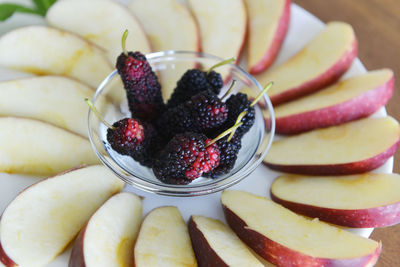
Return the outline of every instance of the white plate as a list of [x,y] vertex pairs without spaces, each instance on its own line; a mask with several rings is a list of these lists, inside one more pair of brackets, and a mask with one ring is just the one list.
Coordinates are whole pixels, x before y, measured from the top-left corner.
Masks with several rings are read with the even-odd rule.
[[[220,202],[220,193],[197,197],[188,198],[184,198],[161,196],[141,191],[131,187],[127,187],[124,191],[130,191],[145,197],[144,203],[144,214],[156,207],[167,205],[172,205],[177,206],[186,220],[192,215],[203,215],[219,219],[225,222]],[[322,22],[314,16],[297,5],[292,4],[291,13],[291,18],[289,30],[281,51],[274,65],[278,65],[285,61],[297,52],[315,36],[325,26]],[[279,175],[279,172],[274,172],[263,166],[259,166],[251,175],[231,188],[248,191],[258,195],[269,196],[269,189],[273,179]],[[22,190],[26,187],[38,181],[38,178],[18,175],[11,175],[0,173],[0,211],[3,211],[7,204]],[[0,30],[0,34],[18,25],[27,24],[26,20],[32,18],[28,16],[19,16],[7,24],[7,30],[5,25],[1,25]],[[48,267],[63,267],[68,265],[68,260],[70,252],[70,248],[54,260]],[[344,77],[348,77],[357,74],[366,73],[364,66],[357,58]],[[4,69],[0,69],[0,80],[15,78],[22,75]],[[392,172],[393,164],[393,158],[391,158],[375,172]],[[370,235],[373,229],[353,229],[352,231],[366,237]],[[383,107],[373,116],[386,116],[386,112]],[[16,19],[24,19],[22,24]],[[37,19],[31,22],[36,23]]]

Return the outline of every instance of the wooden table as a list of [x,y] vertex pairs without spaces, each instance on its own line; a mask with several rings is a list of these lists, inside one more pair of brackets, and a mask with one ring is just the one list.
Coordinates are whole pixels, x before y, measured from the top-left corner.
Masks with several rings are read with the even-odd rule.
[[[400,70],[400,0],[394,0],[294,0],[292,1],[309,11],[325,22],[337,20],[349,23],[353,26],[359,43],[359,57],[368,70],[378,69],[386,67],[394,70],[395,78],[399,78]],[[372,239],[377,240],[381,240],[383,244],[383,250],[376,267],[396,267],[400,266],[400,225],[391,227],[376,229],[372,235]],[[400,92],[397,84],[393,97],[386,106],[388,114],[400,121]],[[400,173],[400,148],[395,156],[394,168],[394,172]]]

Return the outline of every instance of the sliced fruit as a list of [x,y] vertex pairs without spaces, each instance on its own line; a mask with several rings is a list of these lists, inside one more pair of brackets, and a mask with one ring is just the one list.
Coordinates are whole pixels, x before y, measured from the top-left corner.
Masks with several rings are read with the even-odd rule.
[[75,236],[90,217],[108,198],[122,189],[124,183],[110,172],[104,166],[96,165],[83,168],[75,169],[41,181],[29,187],[20,193],[8,206],[2,214],[0,228],[0,240],[1,244],[0,261],[7,266],[13,266],[10,262],[20,266],[44,266],[54,259],[68,244]]
[[288,29],[290,18],[290,0],[245,0],[249,19],[248,40],[247,38],[248,50],[248,69],[251,74],[257,74],[267,69],[274,61],[279,52]]
[[51,175],[82,164],[95,164],[99,162],[87,139],[75,134],[57,127],[40,121],[22,118],[6,117],[0,118],[0,152],[0,171],[11,173],[22,173],[44,175]]
[[247,247],[236,235],[230,228],[218,220],[213,219],[202,216],[191,216],[189,223],[189,231],[193,246],[199,266],[229,266],[233,267],[236,266],[240,267],[245,266],[256,266],[260,267],[264,266],[257,259],[250,251]]
[[272,169],[286,172],[302,174],[325,175],[354,174],[366,172],[381,166],[390,157],[394,154],[399,144],[400,132],[400,127],[398,122],[390,117],[384,117],[382,118],[367,118],[337,126],[312,131],[295,136],[284,138],[273,143],[264,161],[265,164]]
[[331,223],[349,227],[365,228],[390,226],[400,222],[400,197],[398,192],[400,191],[400,175],[396,174],[387,174],[368,173],[364,174],[348,176],[312,177],[292,175],[284,175],[277,178],[271,186],[271,196],[274,201],[297,213],[312,217],[316,217],[320,219]]
[[[187,7],[177,0],[132,0],[129,5],[130,9],[142,24],[154,51],[178,50],[187,51],[200,51],[200,34],[197,24]],[[192,63],[185,64],[181,62],[173,67],[171,71],[163,70],[163,75],[160,76],[162,87],[163,98],[167,100],[175,87],[176,83],[186,70],[193,67]]]
[[342,123],[365,117],[373,113],[386,104],[393,94],[394,86],[394,80],[393,71],[388,69],[383,69],[356,76],[339,82],[323,90],[279,106],[274,109],[276,124],[276,132],[282,134],[294,134],[318,128],[341,124]]
[[87,97],[91,97],[94,93],[93,89],[77,81],[60,76],[44,76],[40,77],[36,77],[0,82],[0,116],[12,116],[23,117],[41,120],[71,131],[86,137],[87,135],[87,116],[88,108],[83,100]]
[[72,251],[69,263],[70,267],[90,266],[99,267],[103,266],[108,267],[133,266],[133,254],[134,244],[137,237],[142,219],[142,202],[139,197],[131,193],[124,192],[115,195],[102,205],[90,219],[86,225],[79,234]]
[[122,53],[121,42],[121,37],[126,28],[129,32],[126,43],[126,47],[128,51],[139,51],[146,54],[151,52],[150,44],[142,27],[130,11],[125,7],[113,1],[98,1],[96,2],[85,0],[73,1],[58,1],[49,9],[46,15],[46,20],[51,26],[72,32],[80,35],[86,39],[107,50],[108,58],[112,65],[115,65],[117,56]]
[[266,84],[273,81],[275,85],[267,92],[274,106],[313,92],[329,85],[333,83],[341,77],[343,73],[347,71],[357,54],[357,42],[352,28],[349,24],[338,22],[331,22],[326,25],[325,29],[315,37],[299,52],[289,60],[270,71],[256,76],[256,79],[262,84]]
[[341,229],[316,220],[312,220],[296,214],[268,199],[241,191],[226,191],[222,193],[221,200],[228,224],[243,241],[261,256],[270,262],[279,266],[373,266],[381,253],[381,244],[372,240],[364,238]]
[[48,27],[38,26],[28,26],[11,31],[4,35],[0,39],[0,65],[13,69],[39,75],[45,75],[50,74],[63,75],[75,78],[95,88],[100,84],[100,83],[112,70],[103,50],[79,37],[70,33]]
[[142,224],[134,250],[134,266],[138,267],[165,266],[197,266],[195,256],[191,244],[187,227],[179,211],[176,207],[167,206],[154,209],[146,216]]
[[190,8],[196,18],[199,25],[201,37],[201,43],[202,51],[209,54],[217,56],[221,58],[226,59],[234,57],[239,59],[244,43],[247,31],[247,14],[245,5],[242,0],[221,0],[217,1],[209,0],[187,0]]

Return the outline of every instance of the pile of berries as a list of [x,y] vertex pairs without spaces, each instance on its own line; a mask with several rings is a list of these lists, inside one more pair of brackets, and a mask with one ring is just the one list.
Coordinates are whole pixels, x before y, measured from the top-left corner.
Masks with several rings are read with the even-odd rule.
[[[190,69],[182,76],[168,102],[164,104],[161,92],[161,86],[156,75],[152,70],[144,55],[139,52],[124,52],[118,57],[116,67],[125,87],[129,108],[133,117],[123,119],[110,126],[107,133],[107,139],[113,149],[120,154],[130,156],[144,166],[151,167],[155,175],[160,181],[170,184],[187,184],[201,176],[215,178],[228,172],[233,168],[239,151],[241,147],[241,139],[254,123],[254,109],[245,94],[232,95],[224,102],[217,96],[223,85],[221,75],[213,70],[207,72],[197,69]],[[239,114],[244,111],[248,112],[241,119],[241,126],[235,128]],[[227,135],[221,138],[217,137],[223,132],[227,132],[231,128],[232,136]]]

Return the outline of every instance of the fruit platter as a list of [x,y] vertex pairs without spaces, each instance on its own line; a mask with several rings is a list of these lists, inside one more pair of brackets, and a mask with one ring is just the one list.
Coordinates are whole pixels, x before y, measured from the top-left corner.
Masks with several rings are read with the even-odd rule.
[[384,107],[394,91],[394,75],[391,69],[367,71],[357,57],[358,41],[351,24],[335,21],[325,24],[289,0],[159,0],[103,1],[85,0],[27,1],[0,5],[0,69],[0,266],[281,266],[374,266],[385,246],[369,237],[374,228],[391,226],[400,223],[400,175],[393,173],[393,156],[400,142],[400,124],[387,114]]

